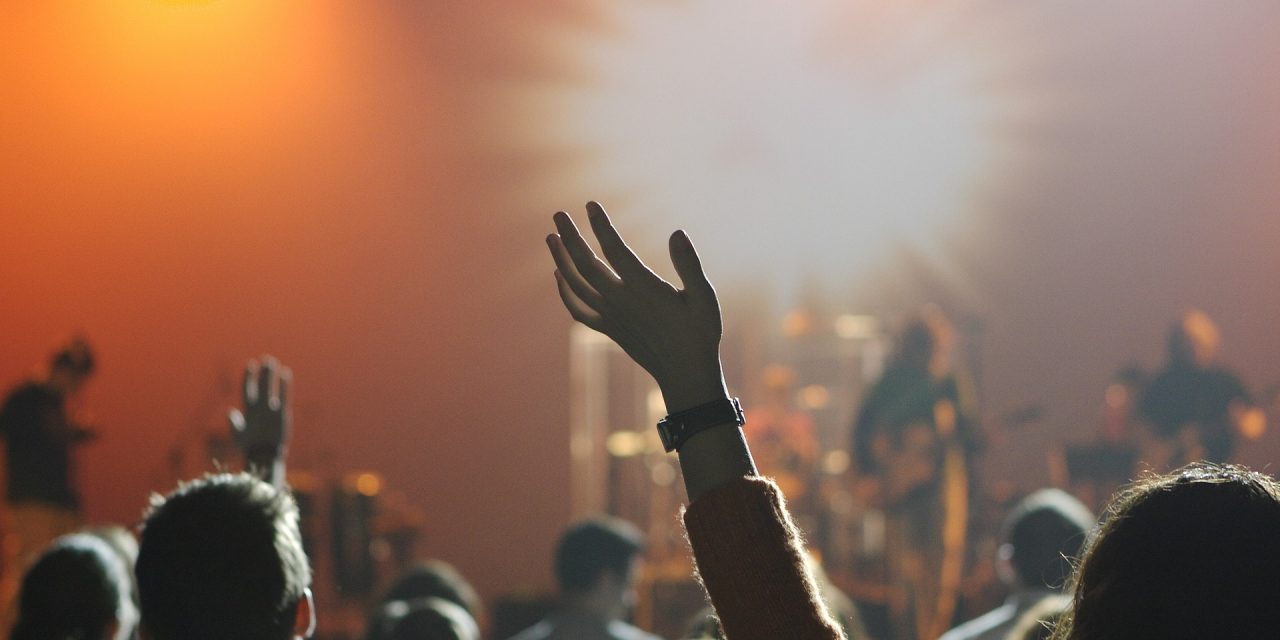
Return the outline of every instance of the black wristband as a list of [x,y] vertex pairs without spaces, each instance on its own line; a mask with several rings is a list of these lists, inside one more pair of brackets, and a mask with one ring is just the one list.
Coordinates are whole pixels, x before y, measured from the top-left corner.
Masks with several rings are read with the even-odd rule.
[[706,429],[718,426],[731,426],[740,427],[746,423],[744,414],[738,398],[723,398],[669,415],[656,424],[665,450],[669,452],[678,450],[688,439]]

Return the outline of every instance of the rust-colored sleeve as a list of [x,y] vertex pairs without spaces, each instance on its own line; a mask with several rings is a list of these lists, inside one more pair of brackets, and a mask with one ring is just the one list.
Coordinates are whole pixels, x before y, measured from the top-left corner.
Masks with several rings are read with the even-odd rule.
[[683,518],[700,579],[720,620],[727,640],[774,640],[786,638],[801,640],[835,640],[844,638],[842,631],[828,613],[804,560],[805,552],[799,532],[791,520],[781,492],[771,480],[758,477],[744,477],[706,493],[686,509]]

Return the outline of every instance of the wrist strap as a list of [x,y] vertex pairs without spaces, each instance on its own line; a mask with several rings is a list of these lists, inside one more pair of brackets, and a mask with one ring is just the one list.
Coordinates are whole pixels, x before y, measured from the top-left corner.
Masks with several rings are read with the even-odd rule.
[[713,427],[722,426],[740,427],[746,423],[745,417],[738,398],[723,398],[671,414],[656,424],[665,450],[669,452],[676,451],[690,438],[700,432]]

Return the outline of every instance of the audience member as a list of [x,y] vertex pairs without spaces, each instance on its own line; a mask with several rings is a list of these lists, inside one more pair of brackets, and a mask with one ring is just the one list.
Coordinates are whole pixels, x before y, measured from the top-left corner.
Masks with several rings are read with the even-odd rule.
[[690,503],[683,518],[699,575],[725,632],[731,640],[787,638],[830,639],[845,637],[829,614],[806,562],[803,544],[776,484],[758,475],[740,426],[744,423],[740,405],[728,395],[718,352],[723,330],[717,294],[704,273],[697,253],[684,231],[674,233],[669,240],[670,258],[685,289],[678,289],[655,274],[627,247],[599,203],[587,203],[588,218],[607,262],[598,258],[565,212],[554,215],[557,232],[546,239],[557,268],[555,275],[561,299],[574,319],[612,339],[656,380],[669,414],[658,426],[667,450],[677,452]]
[[479,640],[480,632],[473,618],[460,605],[442,598],[429,597],[405,600],[393,600],[382,606],[377,617],[377,624],[368,631],[367,640]]
[[1060,592],[1064,588],[1072,570],[1071,560],[1077,556],[1095,519],[1086,507],[1069,494],[1056,489],[1046,489],[1034,493],[1022,500],[1006,518],[1001,535],[1002,543],[998,550],[997,573],[1011,589],[1011,594],[1003,605],[944,634],[939,640],[1002,640],[1022,614],[1045,598]]
[[220,473],[207,476],[185,484],[167,496],[155,499],[144,523],[139,557],[136,567],[144,631],[151,640],[244,638],[258,640],[279,640],[309,635],[313,619],[309,564],[301,546],[296,506],[290,494],[252,475]]
[[[83,532],[94,536],[104,541],[118,556],[126,569],[129,591],[129,598],[135,612],[140,610],[140,603],[138,595],[136,576],[134,570],[138,554],[138,544],[137,539],[129,529],[116,525],[107,525],[88,529]],[[137,630],[139,625],[135,624],[133,632],[128,636],[128,640],[132,640],[137,637]]]
[[183,484],[167,496],[154,498],[145,519],[136,570],[142,613],[142,628],[148,640],[280,640],[309,636],[314,629],[314,610],[309,588],[312,572],[301,545],[296,504],[283,483],[285,445],[289,426],[288,391],[289,371],[270,358],[259,365],[251,363],[246,376],[244,412],[232,420],[252,469],[264,475],[218,473]]
[[381,600],[381,604],[434,597],[449,601],[463,608],[478,623],[483,614],[483,607],[480,597],[470,583],[450,564],[440,560],[433,559],[416,563],[401,572]]
[[41,554],[23,578],[19,595],[18,618],[10,636],[12,640],[76,639],[81,640],[126,640],[133,637],[138,615],[130,594],[131,585],[130,572],[117,553],[103,540],[89,534],[71,534],[57,539]]
[[1087,544],[1074,579],[1071,608],[1060,620],[1053,637],[1059,640],[1222,638],[1245,640],[1275,638],[1280,627],[1280,544],[1280,484],[1270,477],[1238,466],[1194,463],[1170,474],[1143,479],[1114,497],[1099,531]]
[[562,535],[555,554],[555,572],[561,598],[560,607],[545,619],[514,636],[511,640],[657,640],[653,636],[623,621],[635,601],[634,586],[643,547],[643,535],[632,525],[617,518],[599,517],[580,522],[572,526]]

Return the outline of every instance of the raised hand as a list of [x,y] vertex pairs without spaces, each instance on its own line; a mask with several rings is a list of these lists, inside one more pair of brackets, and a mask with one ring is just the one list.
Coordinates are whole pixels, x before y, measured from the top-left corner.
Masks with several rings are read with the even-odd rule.
[[675,412],[727,396],[718,352],[723,329],[716,292],[705,276],[697,253],[684,231],[673,232],[668,243],[672,262],[684,288],[678,289],[655,274],[627,246],[598,202],[587,203],[588,219],[606,260],[601,260],[583,238],[569,215],[560,211],[553,216],[558,232],[546,238],[557,269],[555,273],[560,296],[573,319],[610,337],[638,364],[652,375],[662,391],[669,412]]
[[291,424],[291,413],[289,403],[289,389],[292,375],[290,369],[281,365],[275,358],[264,356],[261,362],[250,360],[246,365],[243,388],[243,410],[232,408],[228,414],[233,440],[244,455],[249,466],[269,481],[282,482],[284,457]]

